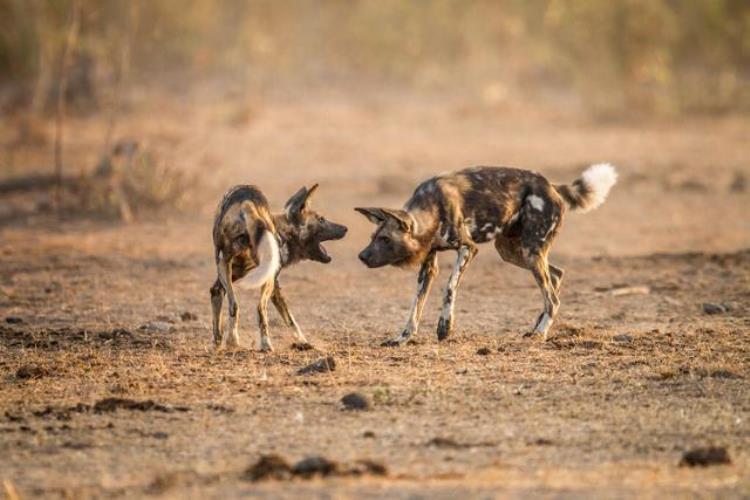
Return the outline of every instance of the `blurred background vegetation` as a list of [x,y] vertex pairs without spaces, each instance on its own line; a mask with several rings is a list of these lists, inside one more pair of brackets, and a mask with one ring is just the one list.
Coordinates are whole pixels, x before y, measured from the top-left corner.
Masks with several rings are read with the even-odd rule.
[[98,81],[116,81],[125,70],[134,79],[187,71],[195,75],[229,71],[255,82],[270,84],[304,84],[371,81],[397,85],[447,87],[481,84],[491,98],[499,98],[509,89],[519,89],[531,99],[561,95],[600,118],[632,114],[649,116],[750,111],[750,0],[737,0],[195,0],[0,0],[0,77],[6,108],[12,103],[43,108],[53,88],[74,9],[77,4],[80,22],[70,77],[71,95],[82,85],[92,94]]

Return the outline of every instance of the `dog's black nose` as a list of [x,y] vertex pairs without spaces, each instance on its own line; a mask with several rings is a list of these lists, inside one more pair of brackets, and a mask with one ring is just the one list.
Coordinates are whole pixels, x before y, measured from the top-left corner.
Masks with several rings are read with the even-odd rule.
[[365,264],[368,264],[368,260],[369,256],[365,251],[362,251],[358,256],[359,260]]

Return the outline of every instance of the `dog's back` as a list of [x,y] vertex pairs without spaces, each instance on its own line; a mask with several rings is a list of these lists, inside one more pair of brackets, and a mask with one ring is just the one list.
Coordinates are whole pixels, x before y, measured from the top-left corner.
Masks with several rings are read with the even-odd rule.
[[[481,243],[490,240],[496,234],[514,222],[514,215],[518,213],[529,196],[536,196],[552,202],[549,207],[562,205],[562,200],[548,181],[538,173],[525,170],[503,167],[475,167],[434,177],[420,184],[404,208],[412,213],[422,211],[431,212],[440,222],[449,224],[446,230],[452,230],[457,226],[466,226],[474,242]],[[446,235],[448,239],[458,235]]]
[[251,273],[247,278],[248,285],[253,286],[256,281],[264,281],[279,269],[279,254],[274,225],[267,200],[263,194],[257,187],[250,185],[238,185],[227,191],[217,209],[213,229],[213,237],[216,263],[223,259],[232,264],[232,281],[237,280]]

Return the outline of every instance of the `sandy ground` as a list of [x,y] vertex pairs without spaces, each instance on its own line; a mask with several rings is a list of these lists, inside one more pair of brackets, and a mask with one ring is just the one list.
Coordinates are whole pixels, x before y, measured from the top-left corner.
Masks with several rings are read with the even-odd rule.
[[[125,224],[28,212],[42,194],[2,195],[0,238],[0,481],[22,496],[312,497],[632,497],[740,497],[750,495],[750,225],[749,221],[750,123],[744,118],[695,118],[666,123],[600,124],[512,104],[489,105],[474,97],[377,91],[284,93],[176,89],[168,93],[136,93],[131,109],[118,123],[118,135],[137,138],[201,180],[189,212]],[[435,335],[440,296],[454,255],[441,256],[441,272],[414,343],[397,349],[378,346],[402,327],[415,285],[415,273],[394,269],[367,270],[355,259],[373,228],[352,206],[400,206],[418,181],[434,173],[477,164],[513,165],[538,170],[557,182],[572,181],[585,165],[602,159],[618,165],[621,179],[606,204],[595,213],[569,215],[550,259],[566,270],[560,318],[547,342],[521,339],[541,309],[541,299],[530,273],[501,262],[490,244],[482,246],[458,293],[456,333],[440,344]],[[314,208],[349,227],[347,239],[326,246],[335,260],[329,265],[302,263],[281,276],[291,308],[317,350],[300,352],[291,349],[292,336],[272,312],[273,354],[257,353],[254,291],[241,291],[243,350],[215,353],[210,346],[208,288],[213,278],[210,235],[213,209],[222,191],[236,182],[261,185],[276,210],[300,186],[321,182]],[[387,474],[252,482],[246,470],[262,456],[273,452],[292,463],[317,454],[345,466],[366,458],[385,465]],[[101,149],[102,117],[72,119],[68,136],[68,163],[93,166]],[[677,466],[685,450],[707,445],[726,446],[733,464],[699,468]],[[5,177],[48,162],[49,144],[18,146]],[[335,372],[298,376],[295,370],[325,355],[335,357]],[[366,395],[372,406],[366,411],[342,411],[340,398],[353,390]],[[701,307],[706,302],[728,305],[727,311],[708,316]],[[143,404],[117,409],[105,398],[122,398]],[[618,294],[621,287],[636,287],[633,294]]]

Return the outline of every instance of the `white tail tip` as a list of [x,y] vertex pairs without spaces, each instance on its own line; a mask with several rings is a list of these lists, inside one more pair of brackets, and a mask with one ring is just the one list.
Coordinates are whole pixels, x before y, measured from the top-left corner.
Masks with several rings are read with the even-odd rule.
[[599,163],[591,166],[584,171],[582,175],[582,179],[590,193],[590,197],[582,211],[590,211],[600,206],[606,199],[609,192],[616,182],[618,177],[615,169],[610,163]]

